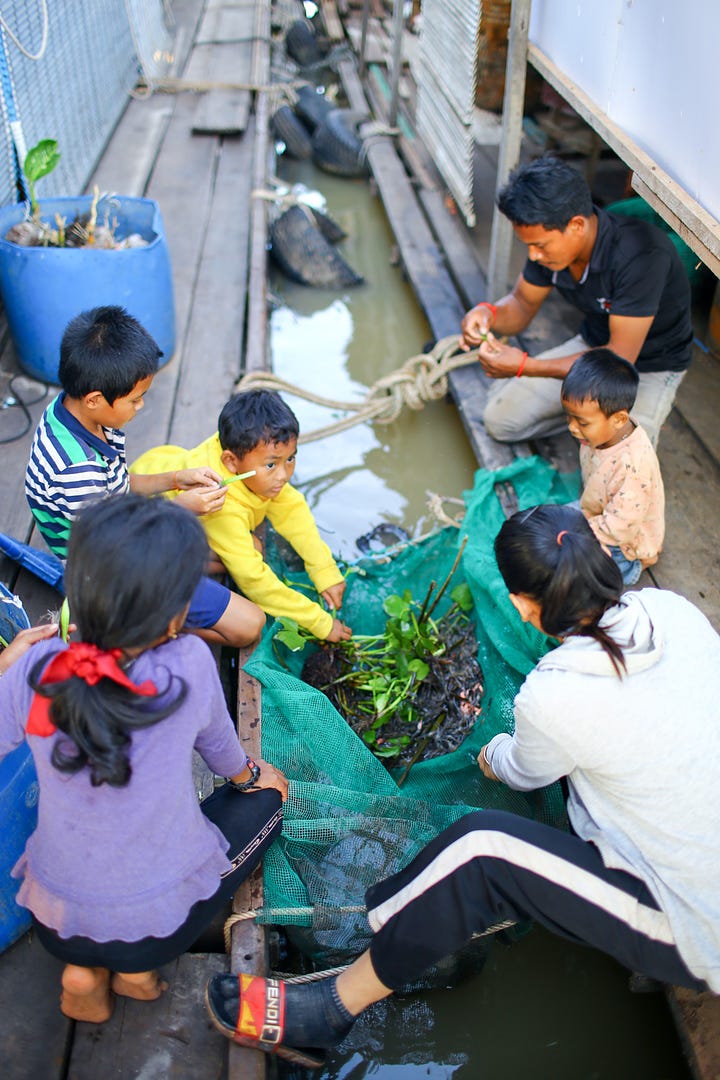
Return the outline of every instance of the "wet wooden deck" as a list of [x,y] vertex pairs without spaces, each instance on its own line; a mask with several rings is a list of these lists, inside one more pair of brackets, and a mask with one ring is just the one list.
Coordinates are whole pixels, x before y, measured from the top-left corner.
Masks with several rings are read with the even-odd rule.
[[[92,178],[101,188],[154,197],[161,206],[173,264],[178,332],[177,354],[158,374],[143,411],[128,429],[128,459],[165,440],[191,445],[206,437],[246,360],[250,368],[263,365],[266,350],[264,208],[250,193],[268,175],[267,100],[261,93],[251,104],[240,92],[226,91],[213,102],[194,93],[162,94],[131,101]],[[59,966],[27,935],[0,958],[0,1003],[6,1032],[3,1074],[13,1080],[31,1076],[88,1080],[95,1077],[225,1077],[246,1080],[264,1075],[264,1056],[232,1048],[211,1030],[202,1005],[202,986],[209,973],[239,962],[265,969],[264,937],[252,929],[234,932],[231,958],[217,951],[182,956],[170,972],[171,990],[158,1004],[120,1003],[109,1025],[71,1025],[57,1010]],[[446,210],[442,184],[417,142],[397,148],[379,139],[370,161],[397,239],[409,236],[402,258],[409,277],[438,337],[455,331],[462,311],[483,296],[495,167],[494,148],[478,147],[478,225],[471,234]],[[667,547],[653,576],[657,583],[689,596],[720,629],[720,438],[716,420],[720,386],[720,361],[699,349],[659,449],[668,495]],[[220,18],[231,10],[219,0],[174,0],[179,46],[174,74],[200,79],[222,71],[234,41],[260,82],[269,39],[268,4],[257,0],[252,35],[260,45],[252,52],[244,47],[245,30]],[[33,429],[55,388],[46,392],[21,377],[12,386],[30,400],[31,430],[4,446],[0,493],[4,531],[24,540],[33,536],[23,493],[23,476]],[[494,466],[528,447],[502,448],[486,438],[479,421],[486,390],[479,373],[468,370],[453,375],[453,394],[481,464]],[[57,594],[7,562],[0,562],[0,576],[20,594],[33,620],[58,606]],[[240,681],[241,738],[248,742],[258,737],[259,700],[253,680]],[[361,87],[348,63],[341,72],[348,96],[367,95],[378,116],[383,114],[382,93],[371,83]],[[7,400],[10,377],[18,371],[6,333],[0,340],[0,386]],[[20,430],[21,412],[13,407],[0,410],[0,438]],[[253,904],[260,884],[255,880],[237,906]],[[704,340],[703,312],[698,312],[697,335]],[[242,66],[234,67],[233,80],[243,82]],[[695,1010],[698,1003],[683,1001],[677,1009]],[[550,323],[540,326],[540,337],[550,332]]]

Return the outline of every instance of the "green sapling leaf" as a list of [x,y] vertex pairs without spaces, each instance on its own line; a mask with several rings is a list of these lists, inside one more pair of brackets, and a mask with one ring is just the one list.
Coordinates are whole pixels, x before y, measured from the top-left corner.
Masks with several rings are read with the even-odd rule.
[[27,179],[33,183],[52,172],[58,163],[61,156],[56,139],[46,139],[41,141],[28,151],[23,166],[23,170]]

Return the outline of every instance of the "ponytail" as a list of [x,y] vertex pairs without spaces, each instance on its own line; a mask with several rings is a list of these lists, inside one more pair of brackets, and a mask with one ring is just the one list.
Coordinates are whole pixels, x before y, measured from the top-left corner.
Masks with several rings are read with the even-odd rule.
[[606,555],[581,512],[568,506],[536,506],[515,514],[503,524],[495,541],[495,554],[501,574],[510,593],[527,595],[540,604],[540,621],[544,632],[553,637],[584,636],[593,638],[608,655],[619,677],[626,668],[622,648],[599,624],[606,611],[620,602],[623,587],[622,576],[614,561]]
[[[125,661],[166,640],[171,621],[184,614],[202,575],[208,547],[202,526],[190,512],[165,500],[124,493],[90,505],[79,515],[71,530],[65,581],[70,609],[82,645]],[[104,674],[83,678],[84,669],[63,671],[55,682],[42,677],[53,664],[44,657],[30,672],[29,683],[35,693],[49,700],[48,720],[66,737],[55,739],[51,761],[58,770],[72,774],[88,767],[92,785],[124,786],[131,776],[129,749],[133,732],[159,722],[178,708],[188,693],[185,679],[167,672],[166,684],[150,696],[138,697],[137,692]],[[63,656],[71,654],[72,644]]]

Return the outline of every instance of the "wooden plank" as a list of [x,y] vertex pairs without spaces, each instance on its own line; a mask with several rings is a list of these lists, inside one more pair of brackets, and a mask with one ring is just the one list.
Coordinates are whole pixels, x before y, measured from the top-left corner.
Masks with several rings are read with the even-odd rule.
[[629,135],[592,101],[590,97],[535,45],[529,44],[528,59],[546,80],[554,87],[621,158],[656,197],[654,208],[672,225],[672,216],[685,223],[683,239],[711,269],[717,267],[716,273],[720,273],[720,223],[651,158]]
[[112,1018],[103,1025],[76,1024],[67,1080],[129,1080],[136,1077],[171,1077],[175,1080],[223,1080],[226,1076],[226,1042],[205,1018],[203,1001],[205,984],[213,974],[227,971],[227,959],[223,954],[183,954],[161,972],[171,986],[156,1002],[143,1002],[117,997]]
[[[530,0],[515,0],[512,6],[507,58],[503,107],[503,134],[500,146],[496,190],[507,181],[509,174],[518,164],[520,153],[527,64],[526,60],[530,10]],[[495,206],[492,219],[488,273],[489,291],[492,296],[503,296],[508,286],[513,230],[510,222]]]
[[[95,184],[102,190],[134,196],[144,196],[149,178],[172,113],[176,98],[151,92],[146,96],[129,98],[127,106],[115,129],[89,182],[86,190],[90,192]],[[203,0],[174,0],[172,10],[175,29],[172,64],[168,72],[168,77],[179,75],[185,67],[197,25],[203,13]]]
[[184,347],[188,362],[182,366],[170,432],[169,441],[189,447],[194,446],[209,436],[239,374],[244,336],[244,324],[249,265],[249,213],[252,165],[254,148],[255,117],[251,115],[245,139],[224,141],[218,151],[218,167],[205,242],[201,256],[189,326]]
[[[676,409],[663,426],[658,448],[658,454],[666,492],[666,535],[663,551],[652,573],[661,586],[684,595],[704,613],[720,633],[720,468]],[[717,403],[718,385],[713,389],[713,400]]]
[[175,298],[177,347],[174,359],[160,370],[146,399],[144,407],[127,430],[129,462],[148,449],[168,440],[177,383],[181,367],[194,361],[185,351],[185,340],[191,316],[197,271],[206,239],[206,229],[212,202],[216,168],[214,145],[210,148],[205,140],[193,139],[190,130],[195,102],[183,94],[178,99],[159,154],[147,194],[156,199],[162,209],[172,266]]
[[59,1007],[60,981],[63,964],[46,952],[32,934],[26,934],[3,954],[0,966],[0,1013],[3,1018],[3,1054],[2,1073],[5,1080],[27,1080],[33,1078],[52,1080],[64,1077],[64,1065],[72,1025],[61,1013]]
[[242,134],[246,129],[253,96],[250,89],[253,48],[252,39],[231,44],[197,45],[193,51],[185,78],[186,82],[244,84],[249,88],[242,89],[237,85],[233,88],[215,88],[207,90],[199,95],[192,124],[192,132],[197,135],[209,135],[216,134],[230,136]]
[[[249,757],[261,757],[261,685],[243,669],[253,649],[241,649],[238,654],[239,671],[238,676],[237,710],[238,736]],[[249,919],[234,925],[231,931],[231,951],[230,968],[232,972],[242,971],[263,976],[267,974],[268,962],[266,933],[264,927]],[[229,1080],[264,1080],[267,1061],[266,1056],[259,1051],[230,1047],[229,1058]],[[233,914],[257,910],[263,906],[263,883],[262,870],[260,866],[239,888],[233,901]]]
[[258,0],[250,0],[245,5],[236,5],[218,4],[207,7],[195,40],[195,45],[241,42],[252,42],[254,34],[255,7]]
[[675,407],[692,428],[697,437],[716,462],[720,463],[720,428],[718,424],[718,389],[720,385],[720,358],[694,347],[692,364],[678,391],[675,403]]
[[685,1053],[695,1080],[717,1080],[720,1075],[720,996],[710,993],[696,993],[681,987],[668,987],[666,991],[670,1008],[677,1025]]
[[[405,170],[389,137],[378,137],[368,148],[368,160],[399,248],[405,270],[436,339],[457,333],[465,310],[444,264],[442,254],[434,240]],[[514,456],[512,447],[495,442],[487,434],[480,420],[487,395],[488,381],[478,366],[456,370],[449,377],[450,387],[479,462],[486,467],[493,468],[512,462]],[[342,60],[339,69],[348,99],[352,101],[352,107],[367,110],[368,106],[353,64]]]
[[[694,242],[695,238],[691,229],[681,215],[686,213],[685,208],[674,190],[668,189],[660,196],[634,172],[631,179],[631,186],[675,231],[688,246],[697,251]],[[707,227],[707,221],[702,225],[705,241],[702,249],[698,254],[698,259],[706,264],[716,277],[720,277],[720,258],[715,255],[708,240]]]
[[334,43],[343,42],[345,38],[343,26],[338,14],[335,0],[321,0],[321,14],[327,37]]
[[[245,371],[267,370],[269,353],[267,307],[267,278],[268,208],[264,198],[251,198],[250,213],[250,254],[246,332],[246,349],[243,366]],[[269,135],[270,112],[268,94],[262,93],[257,96],[255,110],[256,125],[255,134],[255,147],[252,176],[252,190],[267,187],[267,177],[273,172],[274,150]],[[258,16],[253,71],[253,79],[256,84],[267,84],[270,70],[270,51],[269,47],[270,21],[269,5],[258,7]]]

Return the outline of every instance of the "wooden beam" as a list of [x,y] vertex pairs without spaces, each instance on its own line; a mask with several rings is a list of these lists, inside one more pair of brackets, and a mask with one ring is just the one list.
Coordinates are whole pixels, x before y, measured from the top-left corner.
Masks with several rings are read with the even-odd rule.
[[528,60],[539,72],[568,102],[579,114],[628,165],[647,191],[653,195],[653,208],[675,229],[674,221],[683,223],[682,240],[717,274],[716,267],[720,266],[720,223],[666,172],[617,124],[571,79],[535,45],[529,44]]
[[[267,301],[267,261],[268,215],[266,200],[250,196],[250,234],[248,294],[244,371],[266,370],[268,360]],[[271,149],[269,134],[270,119],[268,95],[261,92],[256,95],[255,117],[256,121],[255,148],[252,176],[252,190],[266,187]],[[260,4],[257,10],[256,35],[253,68],[253,80],[257,86],[268,82],[270,66],[270,4]]]
[[[499,154],[496,184],[496,192],[504,185],[510,173],[517,165],[520,156],[527,62],[527,47],[530,10],[530,0],[513,0],[506,66],[503,112],[503,131]],[[504,295],[509,284],[509,272],[513,235],[511,222],[495,206],[493,213],[488,270],[488,288],[490,300]]]

